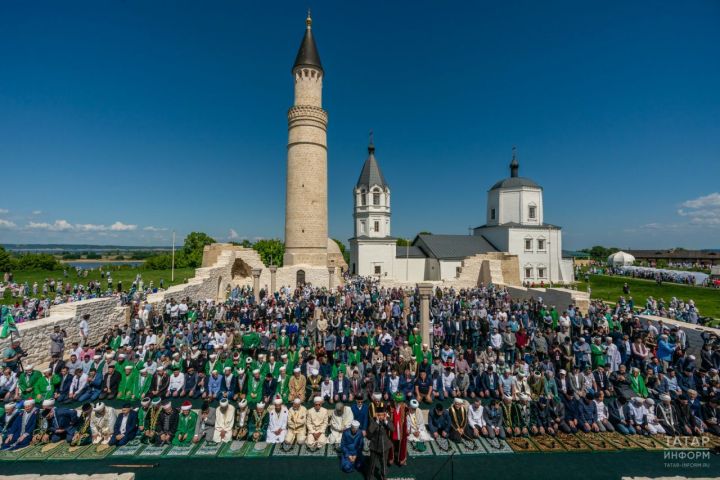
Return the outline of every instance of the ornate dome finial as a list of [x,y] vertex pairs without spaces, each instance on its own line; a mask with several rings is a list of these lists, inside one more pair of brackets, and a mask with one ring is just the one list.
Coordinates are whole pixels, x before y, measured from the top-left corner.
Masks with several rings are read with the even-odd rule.
[[306,21],[307,29],[310,29],[312,24],[311,11],[309,7],[308,10]]

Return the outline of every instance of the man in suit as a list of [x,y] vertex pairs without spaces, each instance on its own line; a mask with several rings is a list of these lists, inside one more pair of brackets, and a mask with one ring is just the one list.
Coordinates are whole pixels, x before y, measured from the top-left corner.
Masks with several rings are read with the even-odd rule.
[[558,394],[563,402],[566,403],[575,398],[574,391],[572,384],[567,375],[567,373],[564,369],[560,369],[558,376],[556,380],[558,390]]
[[108,370],[103,379],[101,390],[99,397],[101,399],[112,399],[117,396],[120,382],[122,377],[120,373],[116,371],[116,367],[115,362],[111,362],[108,366]]
[[117,417],[115,421],[113,433],[108,444],[111,446],[116,446],[120,447],[131,441],[136,437],[138,429],[138,414],[131,408],[130,403],[124,403],[121,412]]
[[60,371],[60,382],[54,395],[57,403],[69,403],[70,401],[69,397],[70,389],[73,379],[73,375],[69,374],[67,367],[63,366]]
[[178,426],[179,418],[179,414],[178,410],[174,408],[169,400],[167,400],[162,404],[162,409],[159,416],[156,440],[156,445],[168,445],[174,437]]
[[166,373],[164,368],[162,367],[158,367],[156,373],[152,377],[150,389],[150,395],[153,397],[164,397],[168,389],[169,383],[169,377]]
[[50,442],[54,443],[65,440],[69,443],[73,438],[78,420],[77,412],[73,409],[59,407],[55,407],[55,400],[48,399],[42,402],[43,409],[42,416],[47,423],[47,428],[43,433],[41,439],[42,443]]
[[337,379],[333,381],[334,402],[348,402],[351,397],[351,389],[350,382],[346,377],[345,379],[344,373],[340,371],[337,375]]
[[35,406],[35,401],[32,399],[23,400],[23,410],[20,415],[20,425],[17,433],[17,437],[9,448],[11,450],[15,450],[23,448],[29,445],[33,439],[33,435],[38,423],[38,410]]
[[14,402],[7,402],[4,407],[4,413],[0,418],[0,450],[4,450],[9,449],[18,438],[21,424],[21,415],[18,411]]
[[478,395],[483,398],[501,399],[500,390],[500,383],[498,374],[494,372],[493,366],[489,365],[485,372],[475,378],[479,379],[479,389]]

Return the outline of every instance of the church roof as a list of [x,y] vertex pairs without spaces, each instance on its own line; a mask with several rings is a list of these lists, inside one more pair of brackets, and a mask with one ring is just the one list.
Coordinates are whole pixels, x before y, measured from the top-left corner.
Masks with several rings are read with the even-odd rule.
[[357,187],[365,186],[369,189],[372,185],[377,185],[381,187],[388,187],[374,154],[375,149],[372,139],[368,147],[368,156],[364,164],[358,180],[356,186]]
[[413,242],[413,246],[416,246],[425,253],[428,257],[440,259],[461,259],[482,253],[495,252],[499,252],[485,237],[477,235],[451,235],[419,234]]
[[312,32],[312,20],[308,11],[308,16],[306,22],[307,28],[293,66],[293,71],[299,67],[313,67],[323,71],[318,51]]
[[510,165],[510,177],[504,179],[499,181],[492,186],[490,190],[509,188],[513,188],[528,187],[542,189],[542,187],[532,180],[528,178],[518,176],[519,164],[516,153],[516,148],[513,146],[513,153]]
[[427,256],[419,247],[415,246],[396,246],[396,258],[400,259],[407,258],[426,258]]

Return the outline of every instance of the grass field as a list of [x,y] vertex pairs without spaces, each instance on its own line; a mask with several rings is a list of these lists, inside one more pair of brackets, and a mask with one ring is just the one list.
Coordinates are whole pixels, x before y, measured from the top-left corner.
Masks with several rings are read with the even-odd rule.
[[[123,290],[128,291],[137,274],[141,274],[146,286],[152,281],[156,287],[159,286],[160,280],[163,279],[165,288],[174,284],[184,283],[190,278],[194,276],[194,268],[175,269],[175,281],[171,283],[171,270],[146,270],[141,268],[111,267],[111,276],[113,280],[113,288],[117,289],[117,282],[122,280]],[[99,270],[90,270],[87,277],[78,277],[74,268],[67,267],[68,278],[64,278],[62,270],[14,271],[14,282],[23,283],[27,281],[31,288],[34,282],[38,283],[39,291],[41,296],[43,281],[53,278],[57,281],[62,280],[64,284],[69,281],[73,284],[78,283],[85,285],[92,280],[101,280]],[[0,304],[11,304],[18,300],[12,298],[10,290],[6,289],[4,297],[0,299]],[[107,288],[107,280],[102,280],[103,289]]]
[[[630,295],[634,300],[636,306],[643,307],[647,298],[651,296],[656,299],[663,299],[668,302],[674,297],[687,301],[692,299],[700,311],[701,315],[720,319],[720,289],[688,286],[679,284],[664,283],[659,287],[654,280],[635,279],[619,276],[590,275],[591,298],[600,299],[615,303],[623,293],[623,285],[626,281],[630,288]],[[578,290],[587,291],[587,284],[584,280],[584,274],[578,278]]]

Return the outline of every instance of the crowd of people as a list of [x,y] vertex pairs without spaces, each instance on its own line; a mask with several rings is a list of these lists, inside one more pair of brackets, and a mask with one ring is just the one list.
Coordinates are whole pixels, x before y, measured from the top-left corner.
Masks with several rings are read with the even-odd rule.
[[143,299],[148,295],[164,288],[164,280],[160,281],[159,289],[153,282],[146,284],[139,273],[128,290],[124,290],[122,280],[114,281],[111,272],[100,269],[101,280],[90,280],[85,283],[76,280],[87,278],[88,269],[77,268],[75,282],[68,275],[67,269],[63,271],[63,277],[58,279],[46,277],[40,285],[37,281],[31,283],[27,281],[20,283],[14,281],[11,272],[5,272],[4,277],[4,282],[0,282],[0,298],[5,296],[5,290],[9,291],[14,301],[10,306],[12,315],[17,323],[48,317],[52,307],[63,304],[96,298],[117,297],[123,305]]
[[[0,420],[3,449],[18,449],[35,442],[103,443],[117,446],[139,437],[144,443],[186,445],[202,441],[227,442],[236,439],[273,443],[286,450],[302,444],[311,451],[331,444],[337,449],[343,471],[364,470],[366,475],[385,474],[388,464],[406,464],[409,448],[424,449],[430,440],[446,449],[449,442],[590,432],[618,432],[623,435],[719,435],[720,349],[717,336],[705,335],[702,351],[691,353],[686,331],[670,325],[645,323],[625,309],[593,301],[585,312],[573,305],[547,305],[542,298],[514,300],[505,289],[482,286],[470,289],[437,288],[430,301],[431,332],[424,342],[421,330],[418,291],[386,288],[370,278],[349,278],[344,285],[332,291],[308,286],[254,294],[249,288],[235,289],[226,302],[171,300],[158,308],[141,301],[133,302],[130,320],[107,331],[97,345],[88,344],[85,335],[67,348],[67,333],[58,329],[51,335],[52,363],[37,368],[23,363],[20,341],[2,353],[5,368],[0,384],[5,413]],[[367,440],[370,456],[362,454]]]

